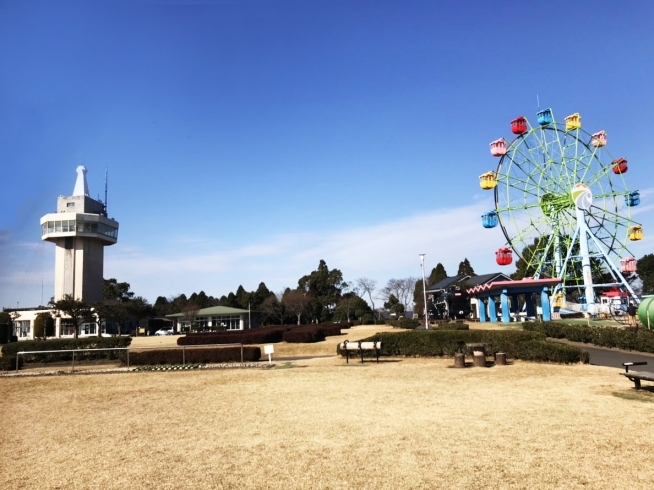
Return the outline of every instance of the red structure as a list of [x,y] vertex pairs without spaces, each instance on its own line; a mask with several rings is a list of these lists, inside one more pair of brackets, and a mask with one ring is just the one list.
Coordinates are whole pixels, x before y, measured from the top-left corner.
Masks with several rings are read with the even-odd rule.
[[637,265],[636,260],[634,257],[628,257],[620,259],[621,272],[626,273],[631,273],[636,272]]
[[514,134],[522,134],[527,132],[527,121],[525,117],[521,116],[511,121],[511,129]]
[[501,248],[496,251],[496,260],[497,264],[503,266],[509,265],[513,262],[512,253],[512,249],[504,247],[506,248]]
[[618,159],[613,161],[612,164],[612,170],[614,174],[622,174],[627,172],[628,168],[628,163],[626,159],[624,158],[620,158]]

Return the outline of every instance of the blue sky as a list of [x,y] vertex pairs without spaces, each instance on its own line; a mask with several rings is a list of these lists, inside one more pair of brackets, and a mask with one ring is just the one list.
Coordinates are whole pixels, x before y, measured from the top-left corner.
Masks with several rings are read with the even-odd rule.
[[[322,260],[342,270],[347,281],[365,275],[384,283],[391,277],[420,276],[418,253],[426,253],[426,269],[441,261],[451,273],[466,256],[478,273],[498,270],[493,252],[505,243],[501,231],[481,229],[478,214],[492,207],[491,196],[479,190],[477,176],[498,164],[488,152],[488,143],[501,136],[510,139],[508,121],[523,113],[535,123],[538,95],[541,107],[552,106],[559,117],[580,111],[587,131],[607,130],[612,154],[629,158],[628,187],[651,193],[654,100],[651,96],[654,6],[651,2],[481,2],[0,2],[0,169],[2,173],[0,228],[0,306],[30,306],[49,299],[53,290],[54,245],[40,242],[39,217],[55,209],[57,196],[72,194],[78,164],[87,166],[91,196],[103,195],[104,168],[109,168],[109,214],[120,222],[119,243],[105,250],[105,276],[129,282],[136,293],[150,298],[202,290],[217,297],[242,286],[253,290],[262,280],[273,290],[292,285]],[[631,248],[637,257],[653,252],[654,220],[646,198],[637,219],[644,224],[647,239]]]

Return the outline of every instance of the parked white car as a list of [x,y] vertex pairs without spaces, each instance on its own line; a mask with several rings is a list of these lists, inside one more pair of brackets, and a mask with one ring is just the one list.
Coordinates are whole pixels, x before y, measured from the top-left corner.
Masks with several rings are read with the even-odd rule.
[[172,329],[160,329],[155,332],[155,335],[159,336],[162,335],[172,335],[173,333]]

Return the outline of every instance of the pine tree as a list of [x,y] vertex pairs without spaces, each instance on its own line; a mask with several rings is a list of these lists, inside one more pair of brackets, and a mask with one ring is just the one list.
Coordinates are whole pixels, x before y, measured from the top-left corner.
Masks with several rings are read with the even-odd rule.
[[471,276],[476,276],[475,272],[467,258],[465,258],[459,265],[457,275],[462,275],[460,274]]
[[654,294],[654,254],[647,254],[637,261],[637,272],[639,276],[643,281],[642,292],[645,295]]
[[438,263],[436,267],[432,269],[431,273],[427,281],[428,286],[432,285],[448,277],[445,269],[442,263]]

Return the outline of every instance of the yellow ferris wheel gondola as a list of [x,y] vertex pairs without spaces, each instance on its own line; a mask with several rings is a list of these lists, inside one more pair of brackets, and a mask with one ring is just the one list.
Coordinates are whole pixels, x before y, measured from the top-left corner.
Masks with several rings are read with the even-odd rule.
[[488,190],[496,188],[497,183],[497,176],[495,172],[490,171],[483,174],[479,177],[481,189]]
[[644,236],[643,229],[641,225],[633,225],[635,226],[630,226],[628,229],[628,236],[629,240],[633,241],[637,241],[642,240]]

